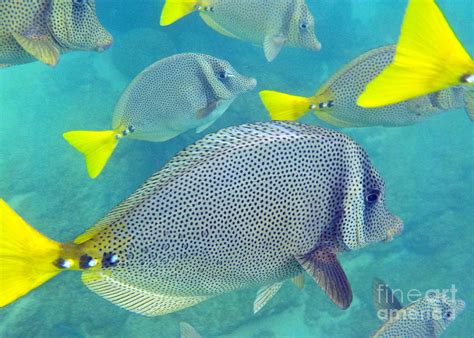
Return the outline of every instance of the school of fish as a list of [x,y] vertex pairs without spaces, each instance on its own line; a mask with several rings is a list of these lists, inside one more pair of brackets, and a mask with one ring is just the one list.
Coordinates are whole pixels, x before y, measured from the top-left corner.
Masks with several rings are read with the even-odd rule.
[[[385,202],[387,194],[384,181],[372,164],[363,147],[340,132],[295,122],[311,111],[321,120],[340,128],[383,126],[398,127],[414,124],[436,114],[462,108],[474,122],[474,63],[434,0],[409,0],[398,43],[369,50],[351,61],[319,87],[313,96],[299,96],[268,90],[261,91],[260,96],[273,121],[229,127],[203,137],[177,154],[138,189],[84,233],[69,242],[59,244],[36,230],[0,198],[0,308],[8,305],[64,271],[80,271],[82,282],[93,292],[124,309],[147,316],[163,315],[184,309],[225,293],[246,288],[259,288],[253,303],[254,313],[260,311],[277,293],[287,279],[302,288],[305,274],[309,275],[336,306],[346,310],[353,301],[353,290],[337,256],[377,242],[389,241],[402,232],[404,222],[389,212]],[[84,155],[89,177],[98,178],[121,139],[164,142],[190,130],[202,133],[228,110],[235,99],[256,87],[258,80],[241,74],[227,61],[206,54],[182,53],[159,60],[138,74],[117,101],[109,131],[70,131],[63,134],[65,140]],[[54,67],[64,53],[77,50],[106,51],[114,41],[97,17],[95,0],[0,0],[0,68],[38,61]],[[286,45],[318,52],[322,46],[316,35],[316,21],[304,0],[165,0],[160,21],[161,26],[168,26],[196,11],[210,28],[223,35],[261,46],[268,61],[273,61]],[[464,309],[465,301],[449,298],[443,293],[428,295],[404,307],[387,284],[374,278],[372,292],[378,316],[385,313],[384,322],[371,337],[439,337]],[[202,336],[189,323],[180,322],[181,337],[197,338]]]

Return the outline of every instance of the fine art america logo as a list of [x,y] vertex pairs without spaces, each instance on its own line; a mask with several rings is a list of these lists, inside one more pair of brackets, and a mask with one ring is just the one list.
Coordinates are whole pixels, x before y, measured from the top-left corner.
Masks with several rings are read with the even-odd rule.
[[456,296],[457,290],[453,284],[450,289],[432,289],[428,290],[424,293],[417,289],[411,289],[406,293],[399,289],[389,289],[387,285],[379,284],[376,291],[378,304],[411,304],[402,310],[389,306],[383,307],[377,311],[378,318],[384,321],[395,318],[402,320],[432,320],[436,321],[445,320],[454,320],[457,305]]

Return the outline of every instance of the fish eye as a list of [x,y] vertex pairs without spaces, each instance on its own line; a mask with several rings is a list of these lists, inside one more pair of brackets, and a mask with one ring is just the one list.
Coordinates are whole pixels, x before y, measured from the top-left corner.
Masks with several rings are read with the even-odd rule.
[[73,0],[73,3],[77,5],[84,5],[86,4],[88,0]]
[[449,319],[452,317],[453,313],[451,311],[447,311],[445,315],[446,318]]
[[305,22],[301,22],[299,27],[300,27],[301,30],[307,30],[308,28],[308,24]]
[[366,202],[369,204],[375,204],[379,199],[380,195],[380,191],[375,189],[370,191],[369,192],[366,197]]

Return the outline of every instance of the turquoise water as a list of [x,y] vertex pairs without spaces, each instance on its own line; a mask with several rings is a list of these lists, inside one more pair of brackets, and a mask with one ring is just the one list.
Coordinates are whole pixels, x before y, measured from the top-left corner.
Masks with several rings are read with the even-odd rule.
[[[159,169],[177,152],[203,136],[191,131],[166,143],[122,142],[101,176],[94,181],[87,177],[82,158],[61,138],[64,131],[79,129],[104,129],[110,126],[113,108],[122,91],[138,72],[156,60],[180,52],[201,52],[229,60],[240,73],[258,78],[259,84],[255,91],[240,96],[222,118],[205,133],[233,125],[269,119],[257,95],[259,90],[271,89],[304,94],[312,93],[332,74],[347,62],[368,49],[396,42],[406,2],[390,0],[307,0],[317,20],[317,34],[324,47],[319,53],[287,48],[273,63],[267,63],[260,48],[221,36],[205,26],[196,14],[166,28],[158,26],[162,1],[98,1],[98,14],[103,24],[114,36],[116,44],[106,53],[73,53],[65,55],[55,70],[36,62],[0,71],[0,196],[30,223],[46,235],[59,241],[69,241],[89,227],[111,208],[130,194],[147,178]],[[380,324],[372,304],[370,287],[373,276],[380,277],[396,288],[408,290],[448,289],[454,284],[458,290],[457,296],[467,302],[467,308],[445,332],[445,337],[470,337],[474,329],[474,259],[472,221],[474,214],[474,128],[462,109],[440,114],[414,126],[399,128],[343,129],[367,150],[374,165],[386,180],[387,203],[391,211],[406,222],[404,233],[389,243],[380,243],[339,256],[355,293],[352,306],[344,311],[337,309],[307,275],[303,291],[288,282],[260,313],[253,315],[252,307],[257,289],[244,290],[220,296],[183,311],[161,317],[149,318],[130,313],[93,294],[81,283],[79,273],[65,272],[11,305],[0,310],[0,337],[179,337],[179,321],[189,322],[205,337],[368,337]],[[472,55],[474,51],[473,21],[474,5],[471,0],[438,0],[440,5],[460,39]],[[302,121],[334,128],[308,115]]]

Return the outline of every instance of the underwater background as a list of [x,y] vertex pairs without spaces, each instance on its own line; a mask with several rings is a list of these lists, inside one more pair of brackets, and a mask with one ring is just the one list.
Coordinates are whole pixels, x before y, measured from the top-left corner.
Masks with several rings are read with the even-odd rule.
[[[99,178],[92,180],[87,176],[83,158],[64,141],[62,133],[69,130],[101,130],[109,128],[115,104],[126,86],[139,72],[158,59],[180,52],[201,52],[228,60],[241,74],[257,78],[259,82],[257,89],[240,96],[223,116],[206,133],[237,124],[270,120],[259,99],[258,90],[269,89],[309,96],[332,74],[349,61],[371,48],[396,43],[406,3],[400,0],[306,0],[316,19],[316,33],[323,46],[320,52],[286,48],[273,63],[267,63],[260,48],[219,35],[204,24],[197,15],[191,15],[169,27],[159,27],[159,18],[163,1],[98,0],[97,11],[101,22],[114,35],[115,43],[106,53],[69,53],[54,70],[38,62],[9,68],[0,72],[0,196],[31,224],[46,235],[59,241],[69,241],[87,229],[118,203],[127,197],[180,150],[203,136],[191,131],[165,143],[123,141]],[[405,231],[391,242],[375,244],[340,256],[354,293],[353,305],[345,312],[333,305],[323,292],[306,274],[306,286],[302,291],[287,281],[280,292],[255,316],[252,309],[257,289],[244,290],[220,296],[183,311],[159,317],[150,318],[127,312],[92,293],[83,285],[78,272],[65,272],[14,303],[0,310],[0,337],[179,337],[179,321],[189,322],[205,337],[369,337],[380,325],[372,302],[371,285],[372,277],[379,277],[395,288],[407,290],[449,289],[453,283],[458,291],[456,296],[467,301],[466,309],[445,332],[445,337],[472,337],[474,330],[474,128],[463,110],[442,113],[416,125],[398,128],[377,127],[341,130],[356,140],[367,150],[374,165],[385,179],[388,208],[405,221]],[[469,53],[474,55],[474,2],[470,0],[437,0],[440,6]],[[308,114],[302,122],[333,128]]]

